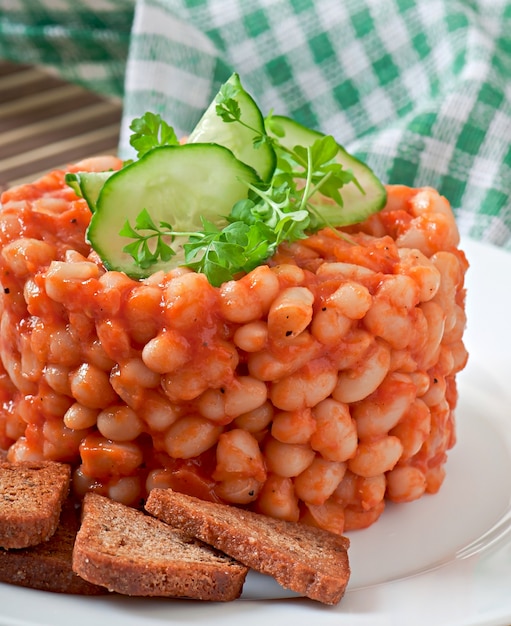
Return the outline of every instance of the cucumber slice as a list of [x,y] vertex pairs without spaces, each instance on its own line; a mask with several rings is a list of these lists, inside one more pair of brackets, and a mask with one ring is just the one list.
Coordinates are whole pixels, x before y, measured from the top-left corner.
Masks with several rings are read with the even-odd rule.
[[247,183],[255,183],[259,178],[252,168],[236,159],[231,151],[219,145],[198,143],[181,146],[161,146],[150,151],[139,160],[112,174],[103,184],[87,233],[88,241],[101,257],[107,269],[121,271],[135,278],[143,278],[161,269],[166,271],[183,263],[184,256],[181,245],[186,239],[177,238],[171,246],[179,253],[167,262],[160,261],[146,269],[139,267],[123,249],[131,240],[118,234],[127,221],[134,227],[137,216],[146,208],[156,226],[161,220],[170,223],[175,231],[202,231],[201,215],[221,228],[227,224],[226,216],[235,202],[246,197],[248,192]]
[[65,181],[75,192],[79,197],[83,197],[86,201],[92,213],[96,210],[96,205],[99,194],[105,182],[115,171],[105,171],[103,172],[87,172],[67,173],[65,176]]
[[[264,117],[254,100],[242,87],[238,74],[233,74],[223,86],[200,120],[188,138],[187,143],[204,143],[213,142],[229,148],[239,160],[253,167],[264,182],[269,181],[274,171],[276,164],[276,156],[272,146],[267,143],[263,143],[255,148],[253,144],[254,137],[258,134],[265,134]],[[224,90],[228,93],[231,88],[233,92],[233,97],[239,105],[242,123],[236,122],[225,122],[216,112],[218,101]]]
[[[334,226],[344,226],[362,222],[372,214],[377,212],[385,206],[387,194],[383,184],[368,166],[347,152],[340,144],[336,159],[345,169],[353,172],[364,192],[363,194],[354,183],[350,183],[340,189],[344,204],[342,209],[329,198],[317,193],[312,196],[310,201],[321,213],[324,217],[326,222]],[[283,137],[278,137],[279,142],[284,146],[291,149],[298,145],[306,147],[311,145],[324,134],[305,127],[290,118],[283,116],[273,116],[272,120],[286,133]],[[268,129],[270,135],[277,136]]]

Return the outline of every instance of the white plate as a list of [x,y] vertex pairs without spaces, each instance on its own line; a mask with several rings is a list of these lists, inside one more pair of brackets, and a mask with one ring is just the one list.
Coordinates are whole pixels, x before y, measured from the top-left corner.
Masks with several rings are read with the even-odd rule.
[[410,504],[390,506],[376,525],[366,530],[352,533],[350,554],[352,577],[345,597],[337,607],[328,607],[292,596],[266,577],[249,574],[242,599],[232,603],[216,604],[177,600],[154,600],[114,597],[79,598],[29,590],[0,584],[0,624],[8,626],[89,626],[94,623],[112,626],[148,626],[208,624],[227,626],[274,624],[284,621],[300,626],[325,626],[410,626],[508,626],[511,622],[511,427],[511,394],[508,371],[511,364],[511,325],[509,319],[511,304],[511,254],[468,240],[462,244],[472,265],[467,277],[469,326],[465,338],[471,356],[469,364],[459,379],[460,400],[457,412],[458,443],[449,456],[446,480],[440,492]]

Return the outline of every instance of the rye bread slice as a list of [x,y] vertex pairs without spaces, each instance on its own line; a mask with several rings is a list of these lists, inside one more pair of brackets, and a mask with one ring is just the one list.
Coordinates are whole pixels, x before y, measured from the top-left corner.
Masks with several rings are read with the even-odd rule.
[[68,500],[63,506],[59,524],[54,534],[49,540],[32,547],[20,549],[0,550],[0,582],[51,592],[84,595],[97,595],[109,593],[105,588],[87,582],[72,571],[72,554],[75,537],[80,525],[79,514],[72,501]]
[[94,493],[88,493],[84,499],[81,526],[76,539],[73,554],[73,569],[78,575],[92,583],[101,585],[120,594],[135,596],[151,596],[180,597],[214,601],[227,601],[237,599],[240,595],[248,569],[228,556],[144,513]]
[[344,594],[350,575],[348,555],[349,540],[345,537],[317,528],[303,524],[274,519],[264,515],[223,504],[208,502],[167,489],[153,489],[144,507],[152,515],[215,547],[255,570],[274,577],[280,585],[302,595],[329,605],[337,604]]
[[55,532],[59,522],[62,505],[68,495],[70,483],[70,467],[65,464],[51,462],[35,463],[18,463],[0,462],[0,547],[8,549],[29,547],[48,540]]

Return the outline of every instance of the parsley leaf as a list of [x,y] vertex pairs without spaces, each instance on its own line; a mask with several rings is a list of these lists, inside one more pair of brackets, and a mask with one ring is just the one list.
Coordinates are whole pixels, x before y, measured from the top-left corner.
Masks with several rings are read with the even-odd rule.
[[[170,260],[176,253],[172,248],[170,244],[175,238],[171,225],[166,222],[160,222],[159,227],[154,223],[147,210],[143,209],[137,217],[133,227],[127,220],[119,233],[120,236],[126,237],[135,240],[123,247],[123,251],[130,255],[139,266],[144,269],[150,267],[160,260],[166,262]],[[146,234],[141,233],[146,230]]]
[[[133,226],[127,221],[119,234],[131,240],[123,249],[143,269],[157,262],[170,260],[176,253],[171,247],[176,237],[184,238],[184,264],[195,271],[204,273],[212,284],[217,286],[253,269],[273,255],[279,244],[298,240],[324,227],[331,226],[311,200],[316,193],[321,193],[342,209],[343,203],[341,188],[351,182],[362,190],[353,173],[342,166],[336,159],[340,147],[332,136],[320,136],[309,146],[286,146],[278,139],[286,136],[284,130],[271,112],[265,119],[263,131],[253,128],[242,119],[242,113],[237,99],[240,89],[229,82],[222,86],[215,100],[215,112],[225,124],[238,123],[254,132],[253,143],[256,147],[268,142],[277,155],[277,166],[270,182],[246,183],[249,190],[248,197],[235,203],[227,217],[228,224],[221,228],[202,217],[202,230],[194,232],[177,232],[167,221],[156,224],[145,209],[140,212]],[[131,143],[139,152],[139,157],[156,146],[178,144],[173,130],[157,115],[147,113],[141,118],[133,121]]]
[[137,158],[139,158],[157,146],[170,145],[178,145],[179,142],[173,128],[164,121],[159,114],[147,112],[140,118],[135,118],[131,123],[130,128],[133,132],[130,138],[130,143],[137,151]]
[[238,90],[235,86],[229,83],[224,83],[221,88],[216,98],[216,113],[225,123],[239,122],[241,119],[241,110],[236,97]]
[[[168,222],[155,223],[145,208],[138,216],[133,226],[127,221],[119,234],[134,240],[123,248],[141,268],[146,268],[159,261],[167,261],[175,255],[170,245],[176,237],[188,238],[183,247],[185,254],[184,264],[192,269],[205,274],[213,285],[218,285],[254,268],[268,259],[282,241],[292,242],[306,237],[307,233],[328,225],[309,203],[309,199],[319,190],[342,206],[341,187],[354,179],[353,175],[334,161],[338,147],[332,137],[326,136],[319,139],[309,147],[297,146],[292,151],[285,149],[280,150],[279,169],[270,184],[247,184],[250,191],[248,198],[235,203],[227,217],[229,224],[222,229],[202,217],[203,230],[195,232],[176,232]],[[239,111],[231,97],[233,89],[226,89],[218,104],[220,116],[227,121],[235,121]]]

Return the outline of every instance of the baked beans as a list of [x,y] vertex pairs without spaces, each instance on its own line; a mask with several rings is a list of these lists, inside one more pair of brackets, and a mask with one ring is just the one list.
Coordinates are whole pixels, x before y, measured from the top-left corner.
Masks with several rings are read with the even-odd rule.
[[[204,276],[182,267],[137,281],[120,272],[107,271],[84,239],[90,215],[87,205],[64,184],[64,172],[56,171],[34,183],[3,192],[0,219],[0,357],[0,446],[12,461],[50,459],[67,461],[74,466],[74,489],[79,496],[92,489],[128,504],[137,505],[153,487],[170,487],[208,499],[246,506],[284,520],[299,520],[339,533],[373,524],[382,513],[387,500],[406,502],[437,491],[442,483],[447,452],[455,443],[456,374],[468,359],[463,342],[466,257],[458,248],[459,236],[448,202],[430,188],[388,187],[388,206],[365,222],[348,228],[349,239],[326,229],[294,244],[283,244],[268,263],[215,289]],[[120,168],[120,160],[104,158],[75,165],[72,170]]]

